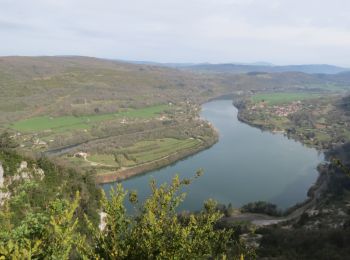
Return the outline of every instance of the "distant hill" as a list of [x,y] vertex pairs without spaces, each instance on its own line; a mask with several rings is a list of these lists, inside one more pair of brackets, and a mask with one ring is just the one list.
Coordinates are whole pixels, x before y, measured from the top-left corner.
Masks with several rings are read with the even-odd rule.
[[[270,66],[232,65],[184,65],[173,68],[159,64],[143,65],[110,60],[76,56],[42,57],[21,57],[0,57],[0,126],[6,123],[29,117],[48,114],[52,116],[64,115],[87,114],[94,113],[97,107],[101,113],[113,112],[126,107],[136,108],[171,102],[182,102],[189,99],[199,103],[214,97],[234,92],[259,91],[338,91],[350,90],[350,72],[344,72],[336,74],[312,74],[300,72],[279,72],[273,73],[257,72],[257,68],[268,68],[275,70],[282,67]],[[321,71],[310,67],[315,65],[306,65],[298,68],[308,68],[308,71]],[[245,73],[238,73],[238,68],[245,68]],[[332,66],[324,65],[324,72],[326,67],[331,71]]]
[[[165,63],[149,61],[138,61],[120,60],[123,62],[142,65],[152,65],[164,67],[179,68],[189,68],[198,66],[213,65],[222,65],[220,64],[213,64],[205,62],[206,63],[189,63],[191,62],[185,63]],[[274,66],[274,64],[266,62],[256,62],[252,63],[231,63],[235,65],[254,66]]]
[[63,115],[80,114],[82,109],[85,114],[93,113],[97,107],[101,113],[114,112],[126,107],[138,108],[170,102],[179,102],[191,98],[200,101],[221,94],[223,87],[218,82],[216,75],[203,75],[171,68],[152,65],[142,65],[91,57],[73,56],[56,56],[34,57],[13,56],[11,57],[0,57],[0,126],[7,122],[34,116],[49,114],[53,116]]
[[332,65],[324,64],[316,64],[294,65],[288,65],[280,66],[276,65],[266,62],[244,63],[223,63],[219,64],[205,63],[164,63],[148,61],[125,61],[121,61],[133,64],[146,65],[150,65],[162,67],[176,68],[186,70],[201,72],[228,73],[240,74],[245,73],[258,72],[271,73],[294,72],[301,72],[309,74],[336,74],[344,72],[350,72],[350,68],[346,68]]
[[196,64],[198,65],[181,66],[180,64],[179,68],[196,71],[206,72],[225,73],[234,73],[236,74],[254,72],[278,73],[285,72],[301,72],[311,74],[335,74],[350,71],[350,69],[331,65],[323,64],[297,65],[278,66],[262,65],[255,65],[233,64]]

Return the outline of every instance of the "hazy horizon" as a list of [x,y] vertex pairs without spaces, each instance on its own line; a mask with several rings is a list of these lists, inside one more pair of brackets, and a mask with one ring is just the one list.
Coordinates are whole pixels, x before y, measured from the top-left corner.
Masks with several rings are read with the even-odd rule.
[[278,0],[155,0],[137,0],[122,1],[104,0],[100,1],[84,0],[69,1],[65,0],[30,0],[26,1],[0,0],[2,7],[0,11],[0,35],[2,42],[0,49],[0,56],[46,56],[77,55],[129,61],[150,61],[164,63],[246,63],[266,62],[276,65],[328,64],[350,68],[350,3],[345,0],[324,1]]
[[189,61],[179,62],[171,62],[173,61],[166,62],[150,60],[131,60],[115,58],[102,57],[82,55],[78,55],[70,54],[72,55],[67,55],[61,54],[63,55],[4,55],[0,57],[81,57],[92,58],[103,59],[107,60],[123,62],[139,64],[153,64],[151,63],[158,64],[178,64],[199,65],[203,65],[207,64],[214,65],[226,65],[224,64],[255,66],[295,66],[322,65],[326,65],[340,67],[346,69],[350,69],[350,67],[327,63],[307,63],[287,64],[289,63],[283,64],[277,64],[266,61],[248,62],[250,63],[244,62],[234,62],[236,61],[228,62],[210,62],[206,61],[200,62],[193,62]]

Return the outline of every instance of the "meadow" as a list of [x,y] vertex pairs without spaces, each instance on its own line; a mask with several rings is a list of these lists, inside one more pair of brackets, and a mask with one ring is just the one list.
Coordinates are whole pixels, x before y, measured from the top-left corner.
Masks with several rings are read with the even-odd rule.
[[288,103],[295,101],[317,98],[318,98],[322,95],[314,93],[286,93],[283,92],[279,93],[262,93],[254,95],[251,98],[252,102],[256,103],[261,102],[265,102],[269,104],[270,105],[278,105]]
[[51,130],[56,132],[60,132],[68,130],[81,129],[86,129],[91,128],[92,124],[104,121],[111,120],[119,118],[128,119],[140,118],[145,119],[154,117],[164,111],[170,107],[167,105],[157,105],[138,109],[128,109],[125,111],[114,113],[102,114],[98,114],[86,116],[65,116],[55,117],[45,116],[35,117],[24,120],[18,121],[14,123],[9,125],[9,127],[18,131],[25,132],[39,132],[47,130]]

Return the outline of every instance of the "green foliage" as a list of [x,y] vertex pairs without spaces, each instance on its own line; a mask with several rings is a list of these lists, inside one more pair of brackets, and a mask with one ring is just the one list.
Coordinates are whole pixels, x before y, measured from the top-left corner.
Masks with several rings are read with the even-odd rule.
[[13,148],[16,148],[18,146],[14,140],[13,140],[8,132],[3,132],[0,136],[0,148],[1,150],[5,150]]
[[0,244],[0,258],[1,260],[10,259],[30,259],[35,258],[41,255],[41,250],[38,248],[42,245],[40,240],[34,241],[34,242],[27,239],[26,239],[24,244],[20,244],[16,241],[10,240],[5,244]]
[[129,193],[129,201],[135,205],[136,215],[127,215],[124,203],[127,193],[123,189],[121,185],[117,185],[116,190],[112,189],[110,199],[103,195],[102,204],[103,211],[106,215],[106,225],[103,230],[97,228],[87,219],[89,227],[94,236],[94,243],[90,252],[90,258],[98,256],[107,259],[198,259],[214,257],[224,257],[235,252],[231,246],[232,231],[215,229],[215,224],[223,215],[216,210],[216,202],[210,200],[206,202],[203,210],[197,214],[191,214],[187,216],[179,217],[176,210],[179,205],[183,200],[185,195],[179,191],[183,185],[189,184],[189,180],[180,181],[179,177],[175,177],[170,185],[164,184],[158,187],[153,180],[150,184],[152,194],[145,202],[140,205],[137,201],[137,196],[135,192]]
[[[84,241],[83,236],[88,232],[82,221],[84,214],[88,214],[93,222],[96,223],[99,194],[95,185],[94,181],[88,173],[81,173],[60,167],[46,159],[32,160],[19,155],[12,149],[0,149],[0,161],[4,169],[5,185],[2,189],[3,192],[8,192],[12,195],[0,204],[0,255],[11,259],[23,259],[35,256],[41,258],[45,255],[52,258],[56,255],[56,259],[65,259],[67,255],[75,252],[76,244],[80,241]],[[27,177],[21,178],[17,171],[21,161],[28,161]],[[42,169],[43,175],[36,173]],[[80,196],[74,194],[78,191]],[[16,174],[16,178],[11,177]]]
[[[31,213],[16,226],[11,225],[2,225],[2,231],[0,234],[0,259],[30,259],[34,258],[63,259],[68,259],[70,255],[77,246],[85,243],[85,239],[77,230],[78,220],[75,214],[78,207],[80,198],[79,193],[77,193],[75,198],[72,202],[65,200],[57,199],[49,203],[48,207],[41,212],[36,214]],[[6,218],[11,221],[12,219]]]
[[3,132],[0,136],[0,163],[4,169],[4,176],[14,175],[16,172],[19,165],[21,161],[21,157],[13,150],[18,146],[17,144],[13,139],[8,132]]
[[[98,259],[194,259],[230,257],[237,258],[241,254],[250,253],[235,238],[232,231],[221,228],[217,229],[216,223],[223,216],[217,209],[217,203],[211,199],[206,202],[202,211],[196,214],[178,215],[177,208],[186,195],[180,192],[182,187],[191,183],[190,179],[179,180],[179,177],[174,178],[171,184],[163,184],[158,187],[153,180],[150,184],[152,194],[143,202],[138,202],[137,192],[125,192],[120,184],[112,191],[109,198],[104,193],[99,203],[96,202],[100,197],[95,194],[95,186],[91,184],[87,175],[71,170],[62,168],[44,158],[31,163],[31,167],[26,170],[33,172],[32,177],[13,181],[7,188],[11,195],[0,207],[0,259],[71,259],[75,258]],[[124,206],[127,194],[135,209],[135,214],[129,214]],[[96,215],[99,210],[106,214],[105,223],[98,225]],[[43,178],[34,174],[38,167],[44,171]],[[203,173],[199,169],[195,179]],[[20,160],[26,160],[20,156]]]
[[303,229],[291,230],[276,228],[266,228],[259,231],[263,236],[260,247],[257,252],[260,257],[268,259],[315,259],[326,260],[331,259],[340,260],[347,259],[350,254],[350,249],[349,245],[350,241],[350,230],[345,228],[313,230],[305,230]]
[[281,216],[282,214],[282,212],[278,210],[276,205],[268,202],[262,201],[257,201],[255,202],[251,202],[242,206],[241,208],[242,212],[258,213],[265,214],[273,216]]
[[[104,259],[192,259],[233,256],[238,258],[243,248],[233,241],[233,233],[229,230],[215,228],[215,224],[223,215],[217,211],[217,205],[215,201],[209,199],[200,213],[179,217],[176,210],[184,198],[184,194],[179,194],[179,189],[184,185],[188,184],[188,180],[181,181],[175,176],[171,185],[163,184],[157,188],[155,181],[151,182],[152,195],[142,204],[138,205],[136,193],[131,192],[128,200],[138,208],[136,215],[128,215],[124,205],[127,193],[120,184],[112,191],[109,200],[104,194],[101,201],[102,208],[106,215],[105,228],[97,227],[86,214],[85,220],[90,231],[90,236],[82,235],[78,228],[79,220],[77,214],[80,201],[79,192],[72,201],[57,198],[50,202],[47,208],[36,214],[31,213],[16,226],[11,223],[11,218],[16,216],[6,217],[10,222],[1,222],[2,231],[0,237],[0,256],[5,259],[28,258],[70,259],[73,255],[85,258]],[[7,213],[11,214],[8,207],[4,207],[3,217]]]
[[[331,161],[332,164],[337,167],[341,169],[344,173],[346,175],[349,177],[350,177],[350,169],[342,163],[340,159],[338,159],[332,158]],[[348,144],[347,144],[348,146],[350,145]]]
[[53,259],[67,259],[76,245],[80,245],[85,243],[85,239],[78,231],[78,219],[75,215],[77,209],[79,204],[80,197],[78,191],[75,198],[72,202],[65,200],[61,200],[57,199],[50,203],[49,210],[50,221],[47,230],[46,234],[44,237],[44,250],[45,255],[49,256]]
[[4,171],[4,176],[11,176],[15,175],[20,164],[22,160],[22,157],[15,152],[10,150],[8,150],[0,149],[0,163],[2,164]]
[[237,211],[238,209],[233,208],[232,204],[230,202],[228,205],[220,204],[217,205],[217,209],[225,215],[225,217],[229,217],[233,215],[238,212]]

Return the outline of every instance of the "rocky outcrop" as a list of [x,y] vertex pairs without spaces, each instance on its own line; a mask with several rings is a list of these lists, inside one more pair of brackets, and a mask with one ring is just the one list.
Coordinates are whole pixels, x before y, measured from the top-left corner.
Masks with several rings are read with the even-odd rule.
[[0,163],[0,205],[2,205],[5,199],[9,197],[11,195],[10,194],[6,189],[9,185],[16,181],[32,179],[33,178],[39,178],[41,181],[44,177],[44,171],[40,168],[35,166],[31,167],[28,167],[28,163],[26,161],[22,161],[19,166],[17,170],[17,174],[13,176],[9,176],[5,178],[5,174],[4,169],[1,162]]
[[100,217],[100,221],[99,228],[101,231],[104,231],[106,227],[107,223],[106,221],[107,217],[107,213],[105,212],[101,212],[99,213]]
[[4,170],[2,166],[2,164],[0,161],[0,187],[1,189],[4,185]]
[[4,204],[3,203],[3,200],[9,196],[9,193],[5,191],[5,182],[4,173],[4,169],[1,162],[0,163],[0,205]]

